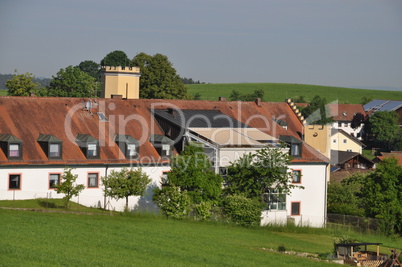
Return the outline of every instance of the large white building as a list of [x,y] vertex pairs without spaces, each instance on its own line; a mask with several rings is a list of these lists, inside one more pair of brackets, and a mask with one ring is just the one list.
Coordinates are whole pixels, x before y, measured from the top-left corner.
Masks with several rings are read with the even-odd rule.
[[[267,207],[262,215],[262,224],[273,223],[285,223],[290,219],[298,225],[324,226],[326,219],[326,202],[329,160],[324,156],[301,140],[304,125],[288,103],[261,102],[258,98],[255,102],[215,101],[135,99],[124,99],[120,96],[104,93],[112,97],[99,99],[77,98],[0,97],[0,199],[62,198],[55,190],[65,167],[74,168],[73,173],[78,175],[77,183],[85,185],[85,189],[73,200],[87,206],[100,207],[118,210],[124,210],[125,200],[117,201],[104,196],[100,177],[107,175],[113,170],[119,170],[124,167],[142,168],[153,180],[144,197],[129,197],[129,207],[150,210],[157,209],[152,202],[152,189],[160,185],[161,178],[170,170],[170,157],[180,152],[186,143],[191,140],[203,143],[206,153],[214,159],[213,164],[217,173],[224,173],[225,167],[245,153],[249,153],[266,146],[274,146],[280,141],[286,143],[293,158],[290,168],[294,175],[292,182],[305,188],[292,190],[290,196],[279,195],[274,188],[267,194]],[[131,87],[125,84],[125,88]]]

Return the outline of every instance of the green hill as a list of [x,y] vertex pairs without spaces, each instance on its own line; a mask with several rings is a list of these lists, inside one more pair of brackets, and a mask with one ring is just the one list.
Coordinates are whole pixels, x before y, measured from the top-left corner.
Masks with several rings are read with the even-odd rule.
[[229,100],[230,95],[233,90],[237,90],[242,94],[248,94],[252,93],[256,90],[264,90],[264,101],[271,102],[281,102],[288,98],[294,98],[303,96],[309,102],[316,94],[326,98],[330,102],[337,100],[340,103],[361,104],[363,96],[370,99],[379,99],[402,100],[402,91],[388,91],[378,90],[358,89],[338,87],[312,85],[298,84],[272,83],[241,83],[239,84],[195,84],[187,85],[189,93],[193,95],[197,93],[201,94],[201,100],[217,100],[220,96],[225,97]]

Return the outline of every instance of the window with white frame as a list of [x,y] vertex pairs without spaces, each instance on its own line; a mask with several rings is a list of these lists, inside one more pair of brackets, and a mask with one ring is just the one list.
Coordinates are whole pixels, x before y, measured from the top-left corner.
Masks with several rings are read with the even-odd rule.
[[343,143],[347,143],[347,139],[343,139]]
[[282,193],[277,189],[270,189],[268,193],[263,194],[264,200],[267,204],[267,209],[270,210],[286,210],[286,194]]

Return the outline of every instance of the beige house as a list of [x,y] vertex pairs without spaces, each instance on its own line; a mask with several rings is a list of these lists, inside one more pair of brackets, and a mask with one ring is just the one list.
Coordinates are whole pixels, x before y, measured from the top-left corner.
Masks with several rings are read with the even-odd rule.
[[365,145],[356,138],[344,131],[339,129],[332,129],[331,134],[331,150],[342,151],[351,152],[355,152],[361,154],[362,150]]

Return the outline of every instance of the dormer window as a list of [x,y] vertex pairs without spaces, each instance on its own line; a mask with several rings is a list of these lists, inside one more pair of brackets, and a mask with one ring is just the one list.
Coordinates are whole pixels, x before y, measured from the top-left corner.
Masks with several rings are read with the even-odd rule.
[[157,151],[162,158],[170,158],[173,154],[173,149],[174,141],[167,137],[162,135],[151,135],[149,140],[154,146]]
[[76,141],[78,145],[81,149],[82,151],[88,159],[96,159],[100,157],[99,152],[99,141],[90,135],[84,134],[77,134]]
[[280,135],[279,138],[282,142],[284,142],[289,149],[290,151],[290,155],[293,157],[301,157],[302,155],[302,141],[292,136],[282,135]]
[[49,159],[61,159],[62,157],[62,141],[54,136],[50,135],[40,134],[37,140],[45,153]]
[[22,140],[21,140],[14,136],[10,134],[0,134],[0,144],[1,148],[6,155],[9,160],[15,160],[22,159]]
[[127,159],[135,159],[139,157],[139,141],[133,138],[132,136],[128,135],[116,135],[115,140],[120,149]]

